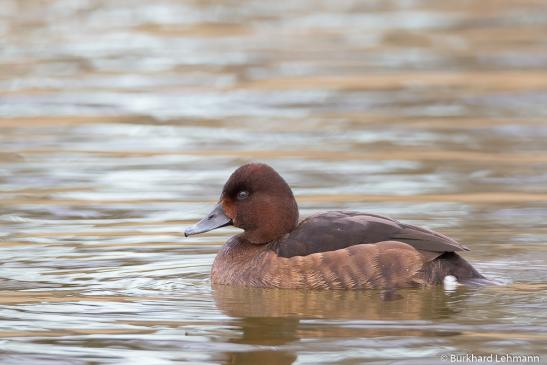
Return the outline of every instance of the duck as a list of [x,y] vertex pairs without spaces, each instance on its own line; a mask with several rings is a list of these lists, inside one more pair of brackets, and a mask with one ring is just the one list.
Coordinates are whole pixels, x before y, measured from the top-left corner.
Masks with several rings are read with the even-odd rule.
[[312,215],[300,221],[298,205],[290,187],[277,171],[267,164],[254,162],[240,166],[234,171],[224,185],[218,203],[206,217],[183,231],[186,237],[231,225],[244,230],[227,240],[215,257],[211,271],[211,284],[216,285],[227,285],[244,287],[298,289],[391,289],[425,287],[442,284],[446,278],[452,278],[460,282],[476,279],[486,279],[457,252],[469,250],[466,246],[443,234],[380,215],[354,211],[329,211]]

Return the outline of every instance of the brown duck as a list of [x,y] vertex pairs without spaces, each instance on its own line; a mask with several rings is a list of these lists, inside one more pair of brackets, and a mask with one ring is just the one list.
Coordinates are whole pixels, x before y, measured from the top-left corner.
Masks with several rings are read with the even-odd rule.
[[352,289],[420,287],[442,283],[445,277],[452,276],[461,282],[474,279],[485,279],[470,264],[455,252],[469,249],[445,235],[378,215],[349,211],[331,211],[311,216],[298,223],[298,207],[290,187],[274,169],[263,163],[251,163],[239,167],[230,177],[224,187],[218,204],[208,216],[184,231],[186,236],[205,232],[228,225],[244,229],[243,233],[231,237],[224,245],[214,260],[211,275],[212,284],[271,288]]

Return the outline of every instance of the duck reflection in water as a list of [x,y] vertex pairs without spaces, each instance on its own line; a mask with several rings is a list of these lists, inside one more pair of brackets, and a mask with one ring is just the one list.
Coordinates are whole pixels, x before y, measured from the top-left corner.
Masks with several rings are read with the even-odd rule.
[[[213,294],[216,305],[223,313],[233,318],[233,325],[237,327],[237,335],[229,342],[257,347],[249,351],[235,351],[226,353],[227,363],[236,364],[291,364],[296,360],[300,338],[361,338],[366,349],[368,339],[384,336],[423,337],[455,336],[461,333],[451,331],[425,330],[415,322],[447,319],[458,312],[458,307],[473,289],[462,286],[451,292],[447,292],[441,287],[414,289],[354,291],[335,291],[267,289],[217,285],[213,285]],[[352,326],[343,325],[351,320]],[[326,325],[322,321],[333,321]]]

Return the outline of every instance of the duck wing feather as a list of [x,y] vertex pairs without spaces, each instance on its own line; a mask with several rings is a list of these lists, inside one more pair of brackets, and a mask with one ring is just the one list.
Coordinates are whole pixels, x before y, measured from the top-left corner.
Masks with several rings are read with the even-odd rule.
[[425,228],[399,222],[393,219],[378,215],[347,211],[332,211],[311,216],[301,222],[293,231],[283,238],[271,244],[272,249],[281,257],[307,256],[314,253],[334,251],[356,245],[365,244],[372,244],[384,241],[396,241],[403,242],[425,253],[433,258],[444,252],[451,252],[469,250],[467,247],[449,237]]

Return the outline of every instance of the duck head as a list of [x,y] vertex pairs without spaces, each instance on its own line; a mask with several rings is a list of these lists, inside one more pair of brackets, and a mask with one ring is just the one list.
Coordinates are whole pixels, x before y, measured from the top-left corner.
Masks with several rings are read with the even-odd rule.
[[242,166],[235,170],[225,184],[218,203],[212,211],[199,222],[185,230],[185,236],[201,233],[229,225],[233,225],[244,230],[240,237],[254,244],[263,244],[279,238],[293,230],[298,223],[298,206],[290,188],[283,178],[270,166],[260,163],[251,163]]

